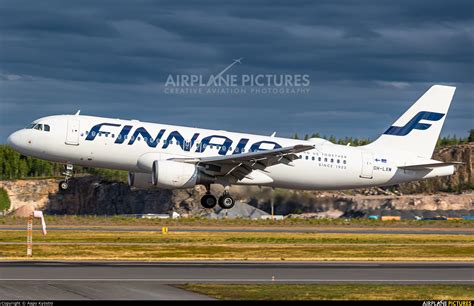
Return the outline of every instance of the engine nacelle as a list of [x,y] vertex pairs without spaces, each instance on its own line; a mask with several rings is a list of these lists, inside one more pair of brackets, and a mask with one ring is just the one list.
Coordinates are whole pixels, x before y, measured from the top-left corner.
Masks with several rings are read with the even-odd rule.
[[200,172],[196,165],[187,163],[164,160],[157,160],[153,162],[152,171],[152,182],[156,187],[168,189],[191,188],[198,184],[203,184],[215,182],[215,179],[207,175]]
[[128,184],[133,187],[140,188],[145,188],[143,189],[155,187],[154,186],[152,182],[152,175],[148,173],[139,173],[129,172],[128,175]]

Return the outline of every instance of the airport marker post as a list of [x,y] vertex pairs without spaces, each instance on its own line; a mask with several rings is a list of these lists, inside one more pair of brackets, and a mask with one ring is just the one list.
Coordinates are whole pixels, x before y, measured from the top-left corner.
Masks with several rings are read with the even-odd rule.
[[27,255],[28,257],[32,256],[32,237],[33,219],[33,214],[31,214],[28,216],[27,227]]
[[273,222],[274,220],[274,188],[271,188],[271,192],[270,190],[271,196],[271,218]]
[[42,211],[34,211],[28,216],[27,229],[27,256],[30,257],[32,256],[33,236],[33,219],[36,218],[41,218],[43,236],[47,234],[45,220],[44,222],[44,217]]

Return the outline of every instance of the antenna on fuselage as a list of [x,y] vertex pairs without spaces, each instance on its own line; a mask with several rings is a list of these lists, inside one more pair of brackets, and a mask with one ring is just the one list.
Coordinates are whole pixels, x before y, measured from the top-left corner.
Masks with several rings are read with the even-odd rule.
[[273,132],[270,137],[275,137],[276,133],[277,132]]
[[75,114],[75,115],[79,115],[81,110],[78,110]]

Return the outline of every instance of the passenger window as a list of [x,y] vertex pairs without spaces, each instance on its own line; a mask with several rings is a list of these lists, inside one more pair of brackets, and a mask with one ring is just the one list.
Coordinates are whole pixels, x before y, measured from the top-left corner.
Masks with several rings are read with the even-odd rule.
[[315,159],[314,155],[312,158],[313,162]]
[[308,156],[306,156],[305,159],[308,160]]
[[337,161],[338,165],[340,162],[340,160],[338,158]]
[[346,160],[345,161],[344,159],[343,164],[346,164]]
[[324,158],[324,162],[327,162],[327,158]]
[[318,161],[321,161],[321,157],[318,157]]
[[331,161],[332,164],[334,161],[335,160],[331,158],[330,162]]

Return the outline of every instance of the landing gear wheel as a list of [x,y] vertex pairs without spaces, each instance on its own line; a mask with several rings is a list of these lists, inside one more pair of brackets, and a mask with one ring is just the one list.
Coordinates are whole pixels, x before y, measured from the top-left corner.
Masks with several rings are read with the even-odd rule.
[[220,197],[219,198],[219,206],[223,209],[230,209],[235,205],[235,201],[234,200],[230,195],[226,194],[225,194]]
[[217,200],[215,196],[211,194],[205,194],[201,199],[201,205],[205,208],[213,208],[216,206],[217,202]]
[[73,164],[67,163],[64,167],[64,172],[62,173],[65,177],[65,180],[59,182],[59,188],[64,191],[68,189],[69,186],[68,181],[69,179],[73,177],[74,172],[73,171]]
[[60,181],[59,184],[59,188],[62,190],[67,190],[69,186],[68,182],[66,181]]

